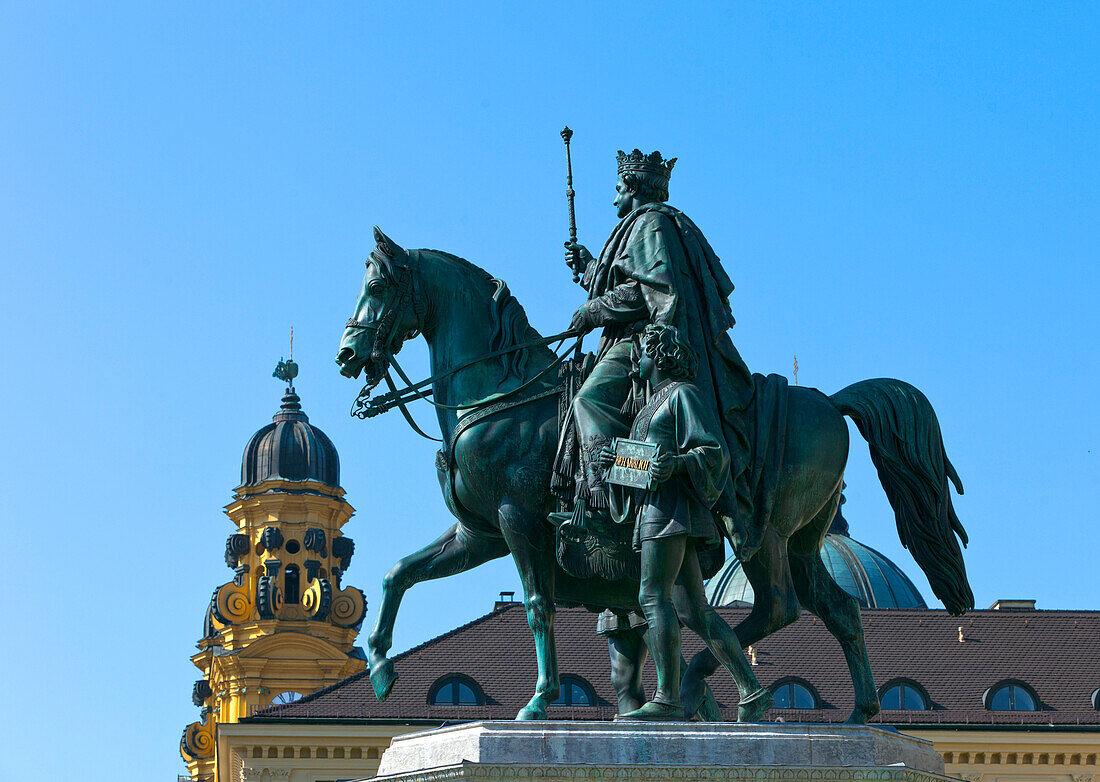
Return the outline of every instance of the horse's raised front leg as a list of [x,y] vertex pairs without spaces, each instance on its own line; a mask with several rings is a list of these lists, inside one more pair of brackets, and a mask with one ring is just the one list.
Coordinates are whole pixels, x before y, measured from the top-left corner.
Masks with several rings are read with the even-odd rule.
[[367,644],[371,683],[378,700],[385,700],[398,677],[387,654],[392,644],[392,635],[400,602],[405,592],[418,582],[454,575],[507,554],[509,549],[503,539],[469,536],[459,532],[460,524],[456,523],[435,541],[399,561],[383,579],[382,596],[374,629],[369,635]]
[[548,718],[547,707],[558,698],[560,690],[553,625],[555,615],[554,596],[555,555],[550,532],[542,517],[527,511],[506,499],[500,506],[500,526],[516,563],[524,591],[524,599],[528,621],[534,637],[538,670],[538,677],[535,693],[527,704],[517,715],[518,720],[543,720]]

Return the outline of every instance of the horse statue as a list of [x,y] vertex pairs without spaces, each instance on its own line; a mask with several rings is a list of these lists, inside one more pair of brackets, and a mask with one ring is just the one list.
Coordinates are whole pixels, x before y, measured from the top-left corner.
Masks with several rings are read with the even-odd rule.
[[[543,719],[560,691],[554,637],[555,605],[583,605],[592,609],[638,610],[638,582],[630,578],[581,577],[560,566],[555,550],[560,534],[548,518],[558,509],[551,485],[561,411],[569,408],[556,368],[561,361],[528,322],[525,312],[504,283],[464,259],[436,250],[404,250],[375,227],[376,248],[370,256],[353,316],[347,323],[336,360],[343,375],[367,380],[359,402],[384,378],[391,391],[372,401],[368,415],[398,406],[417,430],[404,403],[431,396],[443,440],[436,464],[446,503],[457,520],[439,538],[399,561],[384,578],[376,622],[367,642],[371,681],[378,700],[387,698],[397,677],[388,653],[402,595],[418,582],[454,575],[511,553],[520,575],[528,621],[535,640],[538,674],[534,693],[516,719]],[[900,538],[929,579],[934,593],[954,615],[974,607],[958,540],[968,541],[951,503],[949,479],[961,495],[962,485],[944,450],[938,421],[928,400],[916,388],[896,379],[860,381],[829,397],[810,387],[789,388],[779,477],[762,547],[743,566],[755,594],[754,607],[734,630],[745,647],[797,620],[802,607],[817,615],[842,646],[855,689],[855,706],[847,721],[863,724],[880,709],[856,601],[837,585],[819,557],[824,538],[838,505],[850,439],[843,415],[851,417],[869,445],[871,456],[895,514]],[[432,377],[413,385],[393,359],[405,341],[420,333],[428,343]],[[685,676],[684,703],[705,684],[685,680],[712,667],[703,651]],[[388,372],[392,365],[408,386],[398,392]]]

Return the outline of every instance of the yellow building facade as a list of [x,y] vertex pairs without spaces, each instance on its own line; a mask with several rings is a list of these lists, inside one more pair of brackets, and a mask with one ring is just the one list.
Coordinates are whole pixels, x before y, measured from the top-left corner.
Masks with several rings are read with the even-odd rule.
[[256,433],[245,448],[241,482],[225,512],[237,529],[226,539],[225,562],[234,571],[233,579],[215,589],[206,614],[204,633],[191,660],[203,676],[194,686],[193,701],[200,710],[199,719],[185,727],[179,750],[194,782],[218,782],[217,725],[232,724],[272,704],[291,702],[364,669],[366,660],[354,643],[366,612],[365,598],[359,589],[342,584],[354,552],[354,542],[341,531],[354,512],[339,485],[339,457],[330,440],[302,413],[299,396],[289,386],[273,422]]

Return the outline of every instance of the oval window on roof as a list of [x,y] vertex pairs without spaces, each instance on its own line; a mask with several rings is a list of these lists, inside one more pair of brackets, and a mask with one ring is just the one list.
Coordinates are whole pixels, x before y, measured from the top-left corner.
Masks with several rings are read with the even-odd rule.
[[889,686],[885,689],[881,697],[881,707],[885,710],[928,710],[927,700],[922,691],[912,684],[900,682]]
[[429,703],[435,705],[478,705],[482,703],[483,699],[480,689],[476,683],[464,677],[450,676],[440,680],[433,686],[429,699]]
[[561,681],[561,689],[559,697],[550,705],[585,706],[595,706],[595,697],[591,688],[586,681],[579,677],[573,676],[562,676]]
[[788,680],[773,686],[772,692],[775,701],[774,708],[801,709],[818,709],[817,700],[811,689],[804,683],[793,680]]
[[985,699],[986,708],[992,711],[1037,711],[1037,699],[1034,693],[1022,683],[1012,682],[1007,682],[998,685],[987,691]]

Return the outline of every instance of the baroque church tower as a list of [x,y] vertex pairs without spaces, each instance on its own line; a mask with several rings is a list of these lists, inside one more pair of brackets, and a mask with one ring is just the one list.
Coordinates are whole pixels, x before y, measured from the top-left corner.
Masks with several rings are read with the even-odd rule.
[[237,528],[226,541],[225,560],[234,578],[215,589],[206,613],[204,633],[191,660],[203,675],[194,688],[193,699],[201,718],[185,727],[180,750],[194,782],[216,782],[215,723],[232,723],[274,703],[286,703],[334,683],[367,667],[361,650],[354,644],[367,609],[362,591],[341,583],[354,553],[354,542],[340,531],[354,513],[339,485],[339,454],[325,433],[309,423],[292,384],[298,369],[293,361],[281,362],[274,375],[289,383],[273,422],[255,433],[244,450],[241,482],[225,512]]

